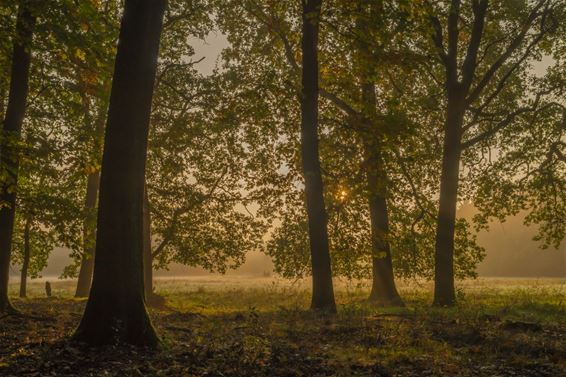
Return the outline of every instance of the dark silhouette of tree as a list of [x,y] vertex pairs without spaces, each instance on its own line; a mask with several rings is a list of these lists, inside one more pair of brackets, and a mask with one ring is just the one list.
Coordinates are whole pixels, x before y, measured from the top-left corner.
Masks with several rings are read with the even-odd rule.
[[29,88],[29,77],[31,58],[31,44],[35,19],[30,6],[30,1],[22,0],[19,5],[13,47],[9,95],[0,143],[0,165],[1,169],[0,192],[0,312],[11,311],[15,310],[12,306],[8,297],[8,288],[9,272],[16,207],[16,194],[19,165],[19,147]]
[[328,239],[327,218],[323,192],[323,186],[318,147],[318,101],[319,93],[318,40],[320,16],[322,0],[302,0],[303,9],[302,18],[303,25],[302,46],[303,56],[302,79],[301,114],[301,140],[302,162],[305,185],[306,204],[307,208],[313,285],[311,308],[336,312],[333,288]]
[[82,320],[74,335],[75,340],[95,345],[126,343],[142,346],[156,346],[158,338],[152,326],[145,307],[143,269],[143,213],[145,170],[149,124],[159,45],[165,7],[165,0],[126,0],[122,19],[108,114],[102,165],[97,226],[95,262],[91,292]]
[[404,305],[395,284],[389,236],[389,213],[387,201],[388,180],[382,151],[385,137],[384,133],[376,122],[377,116],[377,108],[376,87],[370,78],[375,76],[375,63],[371,63],[371,48],[363,37],[363,29],[375,8],[364,6],[364,1],[358,4],[360,14],[356,22],[357,40],[358,68],[360,72],[362,112],[359,117],[361,119],[358,131],[363,147],[364,161],[370,217],[372,257],[372,285],[369,300],[386,306]]
[[[460,0],[452,0],[447,5],[446,34],[438,14],[432,14],[433,40],[438,58],[444,70],[445,116],[437,228],[435,247],[435,281],[434,304],[440,306],[454,305],[456,299],[454,281],[454,245],[461,157],[464,151],[480,143],[486,142],[526,113],[534,111],[539,107],[538,97],[524,105],[518,100],[504,101],[522,96],[524,92],[514,93],[508,89],[517,84],[515,79],[527,65],[528,60],[537,54],[539,46],[555,26],[555,21],[551,14],[557,3],[550,0],[540,0],[524,6],[518,19],[507,19],[497,27],[504,28],[507,24],[509,30],[499,30],[501,35],[493,35],[497,18],[490,20],[489,0],[474,0],[469,3],[472,12],[467,11]],[[461,21],[466,18],[466,25]],[[462,47],[465,52],[459,52]]]

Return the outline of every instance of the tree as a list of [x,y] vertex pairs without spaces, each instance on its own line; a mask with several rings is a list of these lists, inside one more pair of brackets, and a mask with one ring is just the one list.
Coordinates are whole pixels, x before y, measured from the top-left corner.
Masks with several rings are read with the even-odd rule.
[[[330,20],[325,20],[329,26],[326,31],[325,46],[330,52],[323,56],[331,61],[324,61],[322,78],[329,81],[320,90],[321,96],[337,108],[338,113],[324,111],[325,119],[334,119],[343,132],[333,132],[326,137],[334,147],[341,142],[345,143],[341,148],[345,153],[329,172],[325,170],[327,191],[332,192],[334,187],[337,192],[326,195],[331,221],[334,217],[341,225],[330,223],[334,267],[346,267],[344,272],[341,268],[336,270],[349,276],[358,275],[353,269],[363,271],[364,267],[355,263],[355,259],[364,257],[365,252],[354,252],[354,249],[370,251],[373,281],[370,299],[386,305],[396,305],[402,302],[395,287],[389,240],[389,228],[386,186],[387,179],[384,169],[382,138],[385,131],[394,127],[382,126],[384,116],[378,117],[374,83],[376,66],[383,65],[380,58],[376,59],[370,51],[371,44],[381,44],[381,35],[386,41],[388,35],[381,14],[377,22],[375,15],[371,18],[359,3],[345,5],[338,2]],[[263,9],[259,4],[250,4],[247,9],[249,13],[266,27],[283,45],[284,56],[291,71],[300,75],[300,65],[296,62],[292,44],[293,36],[282,16],[274,14],[277,10]],[[282,238],[273,242],[271,250],[277,250],[276,267],[284,260],[292,259],[279,257],[292,251],[287,248],[294,243],[288,241],[298,239],[289,232],[301,232],[303,228],[291,225],[292,229],[276,234]],[[366,195],[370,212],[369,219],[362,216],[348,216],[345,209],[352,207],[353,199],[359,193]],[[353,229],[368,221],[371,228],[371,242],[352,242],[361,229]],[[354,66],[343,63],[351,61],[342,57],[333,60],[333,51],[338,48],[354,51],[346,54],[354,57]],[[352,166],[351,150],[356,149],[359,143],[364,151],[360,166]],[[363,185],[346,177],[360,177],[357,170],[364,171]],[[350,84],[358,79],[364,83],[361,98],[359,86]],[[348,218],[357,223],[348,227],[343,227]],[[380,42],[368,41],[376,35],[380,35]],[[343,166],[350,166],[355,172],[344,172]],[[358,135],[358,140],[351,140],[352,130]],[[367,29],[376,30],[370,37],[366,36]],[[329,133],[329,125],[324,122],[325,133]],[[301,249],[300,243],[295,243],[293,248]],[[352,18],[356,19],[355,26],[349,24]],[[285,275],[299,273],[286,270]],[[358,207],[354,211],[366,212]],[[332,66],[332,75],[327,74]],[[388,110],[382,109],[380,115]],[[380,26],[372,28],[376,23]],[[288,224],[297,220],[289,220]],[[346,75],[350,80],[344,79]]]
[[[16,218],[16,228],[13,243],[14,254],[13,252],[12,264],[19,263],[21,268],[20,273],[20,297],[27,297],[27,278],[40,278],[40,273],[47,265],[48,258],[55,245],[56,239],[56,235],[52,228],[46,228],[43,222],[45,219],[41,216],[37,219],[33,217],[33,212],[29,212],[25,211],[23,216],[19,214]],[[17,211],[21,212],[20,207]]]
[[[97,199],[99,190],[100,180],[100,171],[98,167],[98,157],[97,152],[101,150],[101,147],[104,129],[104,119],[107,109],[107,101],[102,100],[99,105],[98,112],[94,121],[94,129],[92,133],[92,143],[90,143],[93,153],[93,160],[89,166],[89,172],[87,176],[86,190],[84,202],[84,208],[83,231],[82,239],[83,243],[83,251],[81,258],[75,297],[87,297],[90,290],[94,263],[96,216]],[[89,129],[93,126],[90,121],[88,99],[83,95],[83,104],[85,108],[85,129]]]
[[[184,1],[171,1],[168,5],[162,36],[157,77],[153,102],[146,173],[147,193],[145,266],[146,282],[151,281],[152,269],[166,268],[171,262],[222,273],[241,265],[249,251],[262,249],[265,227],[254,213],[253,198],[249,191],[257,181],[253,167],[247,165],[248,159],[254,152],[253,147],[249,147],[235,118],[239,117],[242,100],[230,83],[230,74],[215,69],[209,74],[199,73],[197,65],[205,58],[196,56],[191,44],[187,43],[187,36],[204,39],[212,29],[212,12],[208,1],[194,1],[189,12]],[[151,286],[146,284],[146,293],[152,293]]]
[[[537,232],[534,238],[543,250],[551,248],[559,250],[566,234],[566,223],[562,220],[566,212],[566,144],[564,140],[566,133],[566,104],[564,100],[566,92],[566,67],[559,57],[566,46],[563,38],[556,38],[550,49],[556,62],[549,67],[543,76],[534,80],[537,91],[546,93],[541,98],[542,103],[538,110],[518,120],[511,129],[506,129],[500,136],[497,144],[498,158],[490,163],[481,171],[475,172],[478,188],[473,200],[474,205],[480,212],[474,217],[479,229],[487,228],[492,217],[503,223],[508,216],[523,215],[525,226],[536,226]],[[566,24],[562,22],[562,36],[566,31]],[[563,12],[557,19],[565,19]]]
[[[432,98],[422,91],[429,88],[414,63],[431,60],[414,51],[412,36],[419,36],[408,10],[414,8],[405,3],[384,2],[374,11],[363,14],[359,11],[360,2],[327,1],[321,29],[324,36],[319,43],[320,84],[319,149],[327,215],[333,275],[352,279],[372,278],[372,256],[383,256],[380,248],[372,249],[371,220],[369,208],[368,166],[363,143],[369,137],[379,144],[382,162],[379,166],[382,176],[375,191],[386,198],[389,233],[379,241],[388,243],[396,275],[405,278],[433,278],[434,208],[433,198],[437,195],[439,145],[429,131],[436,123],[437,108],[428,108]],[[247,157],[248,170],[254,178],[251,192],[260,205],[258,213],[273,226],[266,251],[273,259],[276,272],[288,278],[303,278],[311,274],[307,218],[304,208],[303,182],[296,125],[300,123],[300,115],[294,107],[300,88],[301,71],[300,58],[301,25],[293,21],[301,14],[300,3],[269,3],[247,0],[220,3],[215,11],[218,15],[217,24],[231,44],[223,53],[223,80],[227,89],[211,97],[209,102],[228,101],[233,111],[224,115],[245,136],[244,145],[254,152]],[[484,252],[475,243],[467,223],[459,220],[457,227],[456,275],[460,278],[474,276],[474,269]],[[374,115],[368,117],[361,100],[360,80],[362,76],[375,85],[377,97]],[[355,24],[359,17],[364,21],[363,32]],[[367,51],[361,60],[359,41]],[[384,262],[387,258],[375,258]]]
[[[528,66],[530,59],[537,54],[539,47],[556,25],[551,13],[558,3],[550,0],[541,0],[521,6],[517,11],[515,5],[501,4],[489,6],[489,0],[474,0],[470,2],[471,13],[462,4],[461,0],[452,0],[447,4],[443,2],[430,10],[435,52],[443,68],[444,110],[445,115],[443,131],[444,135],[435,249],[435,285],[434,304],[440,306],[453,305],[456,301],[454,282],[454,241],[461,157],[464,151],[480,143],[487,142],[496,134],[526,113],[534,111],[539,107],[538,97],[521,100],[522,91],[517,89],[525,82],[515,80]],[[446,9],[446,34],[443,29],[443,22],[438,15],[443,13],[441,9]]]
[[8,289],[9,271],[16,207],[16,194],[19,165],[19,146],[29,87],[28,87],[31,57],[31,44],[35,19],[29,1],[22,0],[19,5],[15,34],[13,40],[13,46],[9,95],[2,131],[0,149],[0,165],[1,169],[0,192],[0,312],[11,312],[15,310],[12,306],[8,297]]
[[301,119],[301,142],[302,162],[305,185],[305,198],[308,217],[309,236],[311,255],[313,290],[311,308],[336,312],[333,288],[330,256],[329,251],[326,208],[324,201],[323,185],[320,164],[318,146],[318,105],[319,87],[318,46],[318,39],[322,0],[302,0],[303,7],[302,20],[303,25],[302,44],[303,59],[302,74]]
[[74,335],[74,339],[94,345],[110,344],[123,342],[143,346],[154,346],[159,342],[147,313],[144,296],[143,265],[143,211],[146,157],[150,115],[160,37],[165,9],[165,0],[127,0],[125,6],[121,26],[110,100],[104,147],[98,211],[95,262],[92,287],[82,320]]
[[80,105],[77,110],[82,122],[77,125],[75,146],[78,150],[79,158],[78,166],[74,166],[69,170],[78,169],[87,176],[84,179],[84,190],[81,239],[82,246],[72,254],[76,262],[67,268],[64,275],[76,277],[76,267],[80,263],[75,297],[87,297],[90,289],[94,264],[96,214],[100,175],[100,168],[105,121],[108,108],[108,99],[110,91],[110,83],[115,55],[115,44],[118,28],[118,5],[112,5],[108,2],[87,1],[79,8],[63,9],[62,16],[67,24],[71,24],[71,28],[58,30],[62,53],[69,61],[68,73],[64,72],[75,83],[71,89],[80,98]]
[[67,221],[76,217],[78,213],[72,199],[61,185],[62,174],[60,169],[61,159],[56,147],[51,141],[42,138],[41,129],[35,121],[36,108],[32,105],[29,111],[29,117],[34,117],[33,121],[27,123],[22,144],[23,152],[21,156],[18,183],[17,209],[13,241],[12,265],[20,265],[21,269],[20,292],[20,297],[26,297],[28,277],[37,278],[46,266],[51,252],[57,244],[66,244],[58,234],[68,230]]

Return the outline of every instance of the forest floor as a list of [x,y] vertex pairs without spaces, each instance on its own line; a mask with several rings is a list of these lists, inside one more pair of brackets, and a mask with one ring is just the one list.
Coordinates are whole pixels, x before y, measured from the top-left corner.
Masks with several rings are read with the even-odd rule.
[[197,277],[183,280],[157,280],[156,292],[164,297],[164,304],[149,309],[152,320],[162,339],[162,347],[156,351],[122,347],[92,349],[66,341],[79,322],[86,301],[72,298],[74,281],[52,281],[53,297],[47,299],[43,292],[43,283],[33,282],[29,285],[30,298],[12,300],[30,318],[13,316],[0,317],[0,376],[355,376],[566,376],[566,280],[484,279],[459,283],[459,306],[449,309],[431,308],[430,284],[402,283],[400,289],[408,307],[402,309],[386,309],[374,307],[364,301],[368,293],[367,284],[339,283],[337,289],[338,315],[324,316],[308,311],[309,295],[307,282],[290,283],[274,278],[212,277]]

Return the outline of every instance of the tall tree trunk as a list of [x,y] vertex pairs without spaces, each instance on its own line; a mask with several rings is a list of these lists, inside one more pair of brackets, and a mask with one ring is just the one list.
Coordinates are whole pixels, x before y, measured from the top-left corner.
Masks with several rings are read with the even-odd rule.
[[448,104],[443,152],[439,204],[435,250],[435,275],[434,306],[451,306],[456,302],[454,275],[454,244],[456,213],[459,179],[459,168],[461,153],[461,127],[463,119],[462,101],[452,100]]
[[19,295],[21,298],[25,298],[27,294],[27,278],[31,253],[30,237],[31,227],[31,218],[29,215],[26,219],[24,229],[23,261],[21,270],[20,291]]
[[376,101],[375,86],[367,81],[362,77],[361,101],[364,108],[364,118],[362,134],[364,149],[370,219],[372,244],[372,286],[369,301],[385,306],[403,306],[403,302],[396,288],[389,240],[389,217],[386,197],[387,193],[387,178],[381,153],[381,136],[375,124]]
[[[75,297],[87,297],[90,290],[90,285],[92,281],[92,273],[94,269],[94,259],[96,232],[96,204],[98,196],[98,191],[100,187],[100,171],[96,170],[88,174],[85,199],[85,217],[83,220],[83,252],[77,285],[77,289],[75,293]],[[108,110],[108,95],[105,94],[101,100],[94,126],[93,143],[93,147],[97,156],[102,155],[102,144],[104,137],[104,123],[106,119],[106,114]],[[83,105],[85,113],[85,128],[88,129],[92,126],[89,114],[89,107],[88,99],[85,92],[83,95]],[[102,86],[106,89],[106,84]]]
[[3,127],[0,150],[0,168],[5,171],[5,180],[0,183],[0,312],[11,311],[15,310],[11,304],[8,295],[9,272],[16,205],[16,191],[19,166],[19,152],[17,144],[21,137],[21,132],[29,89],[29,77],[31,57],[31,44],[35,19],[32,14],[27,0],[21,0],[19,7],[13,49],[9,95]]
[[[76,290],[75,297],[87,297],[90,290],[94,265],[95,242],[96,226],[96,207],[98,194],[100,183],[100,171],[97,170],[88,174],[85,201],[85,217],[83,221],[83,252]],[[96,154],[101,152],[101,146],[104,135],[104,125],[107,108],[107,99],[104,99],[99,107],[94,132],[94,146]],[[86,123],[89,123],[87,114],[88,108],[85,112]],[[90,124],[85,124],[86,127],[90,127]]]
[[87,297],[89,293],[90,289],[94,265],[94,259],[95,247],[94,243],[95,235],[96,213],[95,214],[100,178],[100,173],[98,171],[88,174],[87,181],[87,187],[85,199],[85,210],[86,214],[83,223],[83,254],[81,258],[81,262],[76,290],[75,297]]
[[398,292],[395,284],[392,260],[389,239],[389,218],[386,197],[386,178],[382,168],[378,167],[383,163],[379,154],[378,146],[366,146],[366,153],[368,157],[368,165],[366,174],[368,189],[368,200],[370,212],[371,233],[372,241],[372,287],[369,300],[384,306],[403,306],[403,302]]
[[143,212],[145,169],[149,124],[160,37],[165,6],[165,0],[126,0],[117,53],[109,109],[102,165],[97,226],[95,262],[92,287],[82,320],[74,335],[75,340],[94,345],[125,343],[143,346],[155,346],[159,341],[146,310],[144,295],[143,258]]
[[389,240],[389,218],[387,202],[387,176],[381,151],[383,135],[376,123],[377,119],[377,102],[375,84],[368,78],[375,77],[374,60],[367,42],[363,40],[365,24],[372,13],[380,10],[375,4],[359,1],[358,6],[359,14],[356,21],[358,36],[355,46],[357,54],[357,67],[361,84],[361,96],[360,100],[362,107],[361,122],[357,126],[362,128],[358,130],[363,147],[369,210],[370,216],[372,256],[372,286],[369,301],[385,306],[403,306],[403,302],[397,290],[395,283]]
[[151,243],[151,216],[149,198],[146,185],[144,192],[143,219],[144,240],[143,249],[144,280],[145,294],[146,300],[150,300],[153,295],[153,275],[152,260],[153,262]]
[[313,287],[311,308],[335,312],[336,308],[334,297],[327,227],[327,217],[324,199],[318,145],[318,96],[319,86],[318,47],[319,19],[322,0],[303,0],[303,27],[302,46],[303,56],[301,112],[302,116],[301,127],[302,161],[305,183],[306,204],[308,217],[312,270]]

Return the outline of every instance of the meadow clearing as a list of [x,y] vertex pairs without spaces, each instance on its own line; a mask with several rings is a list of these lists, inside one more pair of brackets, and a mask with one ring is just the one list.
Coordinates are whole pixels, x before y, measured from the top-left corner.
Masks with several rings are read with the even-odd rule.
[[[45,297],[44,280],[29,283],[29,298],[13,301],[28,317],[7,316],[0,320],[0,376],[55,376],[63,375],[96,376],[113,375],[120,376],[269,376],[273,375],[308,376],[566,376],[566,279],[482,279],[460,282],[458,286],[458,306],[448,309],[431,308],[431,284],[424,282],[400,282],[400,291],[406,303],[406,308],[386,309],[372,306],[365,302],[369,287],[367,282],[337,281],[338,315],[322,315],[308,311],[310,293],[308,281],[291,282],[272,277],[212,276],[156,279],[156,293],[164,298],[150,307],[150,316],[163,341],[161,348],[156,351],[111,346],[101,349],[92,349],[68,342],[67,338],[78,325],[86,300],[72,298],[75,281],[51,280],[53,297]],[[14,284],[11,288],[15,296],[18,287]]]

